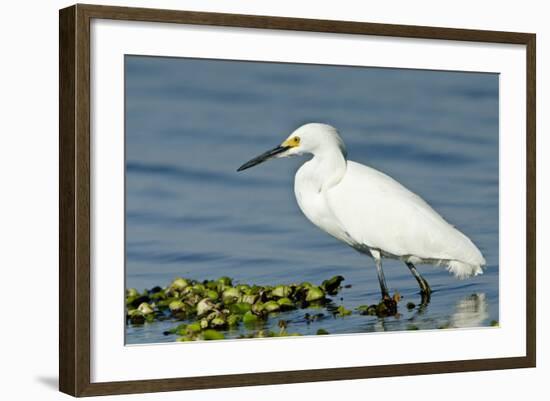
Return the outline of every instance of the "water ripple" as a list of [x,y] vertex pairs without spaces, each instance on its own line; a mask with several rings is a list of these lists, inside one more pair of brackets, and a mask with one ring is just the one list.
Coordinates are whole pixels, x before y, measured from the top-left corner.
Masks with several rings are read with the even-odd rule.
[[127,249],[126,256],[129,261],[149,262],[166,264],[186,262],[200,263],[216,261],[226,259],[228,255],[210,252],[186,252],[182,250],[177,252],[171,252],[155,250],[131,249]]
[[250,176],[245,178],[234,173],[228,174],[221,171],[212,171],[201,169],[197,169],[189,167],[178,167],[173,165],[156,163],[147,163],[135,161],[127,161],[126,166],[126,170],[128,174],[141,174],[154,175],[165,178],[182,179],[212,184],[233,184],[241,186],[262,186],[266,187],[274,185],[273,180],[262,179],[258,179]]

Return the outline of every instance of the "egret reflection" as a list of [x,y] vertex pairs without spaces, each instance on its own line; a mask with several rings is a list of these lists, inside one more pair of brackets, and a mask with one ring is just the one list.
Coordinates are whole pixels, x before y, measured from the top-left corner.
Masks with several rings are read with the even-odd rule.
[[485,321],[489,318],[488,303],[485,293],[476,293],[460,300],[456,305],[455,312],[451,315],[450,326],[458,328],[475,327],[483,326]]

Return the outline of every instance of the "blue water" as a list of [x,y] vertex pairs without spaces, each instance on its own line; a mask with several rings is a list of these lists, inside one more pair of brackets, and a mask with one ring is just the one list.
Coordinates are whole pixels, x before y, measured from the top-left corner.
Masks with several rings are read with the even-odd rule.
[[[126,56],[126,286],[141,289],[167,284],[177,275],[201,280],[229,276],[242,283],[272,284],[309,281],[316,283],[339,273],[352,288],[345,288],[333,302],[350,308],[379,301],[379,287],[373,261],[334,240],[307,221],[297,206],[293,191],[294,172],[305,159],[297,158],[270,161],[240,174],[235,171],[243,162],[276,145],[304,122],[326,122],[338,128],[347,146],[349,159],[380,169],[417,193],[476,243],[489,263],[484,275],[460,282],[441,268],[418,266],[434,291],[430,304],[421,310],[400,308],[400,317],[380,318],[357,315],[341,318],[328,317],[309,325],[304,320],[305,309],[279,315],[289,322],[288,331],[311,335],[321,327],[333,334],[406,329],[413,325],[419,328],[483,326],[499,320],[498,263],[498,184],[498,74],[412,70]],[[385,260],[384,267],[390,291],[399,291],[407,302],[419,303],[418,285],[403,263]],[[172,322],[127,327],[127,343],[175,341],[161,334]]]

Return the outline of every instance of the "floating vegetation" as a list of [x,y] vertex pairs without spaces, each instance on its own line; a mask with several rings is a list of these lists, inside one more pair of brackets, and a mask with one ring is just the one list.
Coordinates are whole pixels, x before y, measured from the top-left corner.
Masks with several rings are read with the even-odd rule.
[[381,317],[396,316],[397,314],[397,306],[398,302],[400,302],[402,298],[400,294],[396,292],[391,298],[387,297],[381,300],[378,304],[366,305],[362,305],[356,308],[360,315],[365,315]]
[[323,281],[323,282],[321,286],[325,292],[326,291],[329,295],[336,295],[341,288],[341,282],[344,281],[344,277],[339,275],[335,276],[330,279]]
[[[173,328],[164,332],[165,335],[176,335],[178,341],[211,340],[224,339],[228,331],[244,328],[251,331],[241,335],[237,338],[281,337],[299,335],[288,331],[292,323],[280,319],[278,323],[279,331],[265,329],[268,319],[283,312],[298,309],[325,309],[330,313],[304,313],[304,323],[309,324],[332,316],[340,318],[352,315],[354,312],[341,305],[335,306],[330,297],[336,296],[342,288],[343,276],[335,276],[317,285],[307,282],[296,284],[281,284],[273,286],[265,286],[236,283],[229,277],[222,277],[216,280],[199,281],[180,277],[176,278],[165,288],[157,287],[140,292],[133,288],[127,289],[126,294],[127,324],[139,325],[165,320],[182,322]],[[393,298],[384,300],[380,304],[356,308],[360,315],[386,316],[395,315],[400,296],[396,294]],[[317,329],[317,335],[329,334],[325,329]]]
[[347,316],[352,314],[352,311],[347,309],[342,305],[340,305],[337,309],[335,313],[335,316]]
[[325,314],[321,313],[316,313],[318,314],[311,315],[308,313],[307,312],[304,316],[304,318],[307,324],[320,320],[326,317]]

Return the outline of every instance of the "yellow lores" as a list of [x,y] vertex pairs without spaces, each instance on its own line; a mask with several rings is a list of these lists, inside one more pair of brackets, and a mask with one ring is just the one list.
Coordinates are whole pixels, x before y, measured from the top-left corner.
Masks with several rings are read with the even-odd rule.
[[299,146],[300,142],[300,137],[296,136],[294,136],[284,141],[281,145],[282,147],[286,147],[291,148]]

